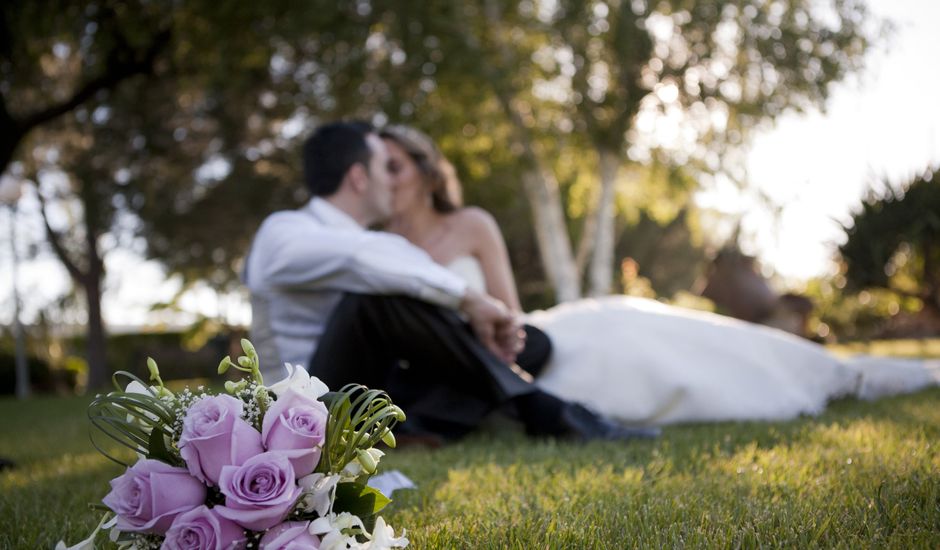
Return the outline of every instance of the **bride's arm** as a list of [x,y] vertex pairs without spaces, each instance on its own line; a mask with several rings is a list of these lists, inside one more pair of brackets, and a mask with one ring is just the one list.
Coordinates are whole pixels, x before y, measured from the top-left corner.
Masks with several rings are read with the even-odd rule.
[[473,235],[472,249],[473,255],[479,260],[484,275],[487,293],[501,301],[514,311],[521,312],[521,308],[514,280],[509,257],[505,243],[499,228],[494,218],[485,210],[470,207],[465,209],[461,212],[467,225],[467,235]]

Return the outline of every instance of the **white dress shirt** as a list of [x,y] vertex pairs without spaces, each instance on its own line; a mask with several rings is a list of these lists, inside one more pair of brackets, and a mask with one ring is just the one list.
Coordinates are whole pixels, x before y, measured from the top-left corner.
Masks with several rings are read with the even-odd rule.
[[434,262],[428,254],[402,237],[391,233],[366,230],[347,214],[321,198],[314,198],[302,209],[274,213],[265,220],[256,235],[246,263],[245,281],[250,291],[253,312],[251,338],[260,356],[266,381],[273,382],[284,376],[283,362],[307,366],[330,316],[345,292],[385,295],[400,294],[456,310],[467,290],[467,284],[458,276]]

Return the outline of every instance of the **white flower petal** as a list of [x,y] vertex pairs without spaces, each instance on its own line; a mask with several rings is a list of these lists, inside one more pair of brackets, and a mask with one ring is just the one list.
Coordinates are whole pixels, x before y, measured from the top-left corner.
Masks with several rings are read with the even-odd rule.
[[308,528],[308,533],[315,535],[322,535],[330,532],[334,529],[331,523],[329,516],[324,516],[316,519],[311,522]]
[[148,387],[137,381],[133,380],[126,386],[125,391],[127,393],[137,394],[152,395]]
[[313,394],[318,398],[325,394],[329,392],[328,386],[318,378],[314,376],[309,376],[309,392]]
[[116,516],[109,521],[109,514],[105,514],[105,515],[94,530],[87,539],[83,540],[72,546],[67,546],[65,542],[61,540],[55,545],[55,550],[95,550],[95,546],[94,541],[97,535],[102,528],[113,526],[116,522]]
[[352,459],[343,469],[340,473],[342,480],[352,480],[357,478],[361,474],[363,469],[361,465],[357,459]]
[[409,541],[405,536],[404,530],[401,537],[395,537],[394,531],[392,527],[386,524],[383,518],[380,516],[376,518],[375,526],[368,546],[369,550],[389,550],[393,548],[404,548],[409,545]]
[[268,387],[269,390],[279,397],[292,388],[296,390],[314,397],[318,398],[329,391],[328,387],[316,377],[311,377],[302,366],[285,363],[284,366],[287,371],[287,376],[282,380]]
[[320,473],[314,473],[299,479],[298,484],[304,489],[304,510],[308,512],[314,511],[321,517],[325,516],[331,511],[334,489],[341,477],[337,474],[326,476]]

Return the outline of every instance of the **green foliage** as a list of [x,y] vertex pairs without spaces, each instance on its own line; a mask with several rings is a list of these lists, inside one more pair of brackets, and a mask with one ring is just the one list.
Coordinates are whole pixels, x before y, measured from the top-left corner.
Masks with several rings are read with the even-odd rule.
[[[13,0],[0,10],[4,42],[0,51],[0,90],[4,105],[18,118],[62,100],[92,78],[136,60],[152,45],[158,45],[152,66],[85,100],[32,133],[15,157],[27,178],[46,170],[62,170],[68,181],[66,188],[42,189],[45,196],[64,204],[83,196],[86,208],[74,210],[114,244],[141,249],[189,282],[204,280],[220,291],[236,287],[240,262],[261,219],[273,210],[297,206],[307,197],[300,184],[298,143],[307,129],[322,120],[355,117],[406,122],[427,130],[455,162],[471,201],[493,211],[506,232],[523,297],[532,306],[549,294],[541,268],[521,179],[532,161],[523,155],[524,143],[532,146],[538,160],[561,181],[569,234],[578,234],[593,187],[597,187],[597,147],[611,148],[654,173],[628,192],[626,235],[630,239],[638,210],[663,223],[683,209],[702,176],[722,169],[727,149],[745,141],[747,131],[789,110],[822,105],[832,83],[859,67],[868,46],[881,30],[862,2],[835,2],[820,8],[809,0],[721,2],[560,2],[555,5],[527,2],[247,2],[195,0],[182,3],[93,1],[62,4]],[[645,110],[648,114],[682,112],[700,133],[691,146],[650,152],[649,131],[637,127],[637,116]],[[655,164],[684,167],[686,183],[658,176]],[[69,238],[70,250],[80,251],[83,237],[79,231]]]
[[402,410],[393,404],[389,396],[382,391],[371,389],[355,384],[348,384],[338,391],[328,393],[321,399],[328,405],[329,415],[321,458],[316,471],[325,473],[341,471],[347,464],[358,458],[366,474],[373,474],[375,469],[374,464],[365,464],[372,458],[360,456],[386,438],[397,423],[406,420]]
[[917,359],[940,359],[940,339],[936,338],[931,339],[917,338],[913,339],[899,339],[853,342],[842,344],[833,344],[826,347],[839,356],[847,357],[861,354],[868,355],[876,355]]
[[[26,361],[31,392],[45,393],[68,392],[74,391],[76,384],[76,373],[70,370],[54,368],[46,361],[33,356],[28,356]],[[14,395],[16,379],[15,372],[15,364],[16,358],[14,354],[6,351],[0,351],[0,395]]]
[[[116,370],[123,370],[145,379],[149,376],[146,364],[147,357],[153,357],[160,365],[162,377],[167,380],[214,378],[219,357],[228,353],[226,337],[220,336],[211,340],[204,346],[196,350],[188,350],[185,345],[186,333],[174,332],[140,332],[109,335],[107,343],[108,364]],[[66,340],[65,345],[69,353],[79,355],[83,353],[85,348],[85,340],[82,336]]]
[[[121,371],[114,375],[113,381],[117,390],[104,395],[97,395],[88,408],[88,417],[96,431],[92,432],[91,441],[100,452],[114,462],[130,467],[130,463],[123,462],[118,456],[108,452],[107,448],[99,443],[101,435],[139,454],[153,458],[159,458],[172,465],[180,465],[180,459],[170,455],[163,440],[172,436],[171,428],[175,420],[175,412],[172,406],[157,396],[143,380],[129,373]],[[150,393],[127,393],[119,383],[123,379],[137,382]]]
[[821,339],[841,341],[862,340],[878,336],[890,320],[900,315],[909,315],[921,309],[923,302],[919,299],[905,296],[887,289],[876,289],[853,291],[846,288],[845,278],[841,275],[834,278],[828,277],[811,280],[807,284],[803,294],[814,302],[814,314],[810,321],[809,331]]
[[847,240],[839,249],[844,265],[844,273],[848,285],[853,289],[884,288],[922,300],[925,306],[940,312],[940,181],[932,170],[897,188],[885,184],[883,194],[870,193],[845,229]]
[[334,503],[334,509],[345,511],[361,518],[370,518],[377,514],[392,501],[377,490],[362,483],[343,482],[337,484]]
[[670,297],[681,291],[688,291],[701,275],[707,258],[706,244],[698,233],[698,220],[694,210],[683,209],[665,223],[658,222],[647,210],[640,210],[635,223],[624,223],[617,247],[617,258],[632,258],[639,265],[639,274],[649,279],[657,295],[666,297]]

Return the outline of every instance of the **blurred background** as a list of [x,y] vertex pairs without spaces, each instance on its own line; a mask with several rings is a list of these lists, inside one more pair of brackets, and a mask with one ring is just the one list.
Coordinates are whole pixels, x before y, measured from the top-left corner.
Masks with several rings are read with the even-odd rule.
[[308,199],[300,183],[299,145],[317,123],[345,117],[414,125],[434,137],[459,171],[467,201],[494,213],[506,237],[524,305],[528,311],[584,296],[623,292],[764,323],[851,351],[873,340],[902,340],[901,353],[922,355],[940,344],[940,178],[931,171],[940,164],[940,106],[937,102],[940,4],[929,0],[469,1],[386,2],[84,1],[7,0],[0,10],[0,393],[71,392],[104,386],[117,368],[144,373],[146,356],[156,357],[166,378],[207,377],[250,322],[250,306],[237,277],[251,237],[263,218],[274,210],[298,207]]

